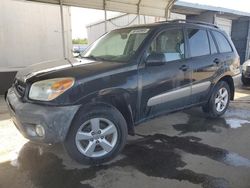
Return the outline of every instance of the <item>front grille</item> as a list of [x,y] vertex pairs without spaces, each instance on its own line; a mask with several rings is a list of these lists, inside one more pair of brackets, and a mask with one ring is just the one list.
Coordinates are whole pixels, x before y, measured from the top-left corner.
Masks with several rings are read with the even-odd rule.
[[14,82],[14,85],[15,89],[20,97],[23,97],[25,93],[25,84],[22,82],[16,79]]

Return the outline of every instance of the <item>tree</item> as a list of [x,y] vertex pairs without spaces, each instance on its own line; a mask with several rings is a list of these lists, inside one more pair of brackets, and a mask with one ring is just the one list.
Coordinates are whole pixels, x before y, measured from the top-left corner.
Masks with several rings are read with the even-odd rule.
[[82,39],[80,38],[76,38],[78,39],[72,39],[72,43],[75,44],[88,44],[88,40],[86,38]]

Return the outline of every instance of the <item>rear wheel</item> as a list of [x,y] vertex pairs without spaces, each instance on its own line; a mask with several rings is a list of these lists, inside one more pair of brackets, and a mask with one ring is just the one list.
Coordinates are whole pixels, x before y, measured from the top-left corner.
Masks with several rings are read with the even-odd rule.
[[116,156],[120,152],[124,146],[126,142],[127,134],[127,127],[125,119],[119,111],[112,107],[104,106],[100,107],[89,110],[87,113],[83,111],[78,113],[77,116],[73,122],[65,142],[64,145],[70,156],[74,159],[80,163],[85,164],[99,164],[109,160]]
[[204,107],[203,105],[203,111],[209,115],[209,117],[216,118],[214,117],[218,117],[224,114],[226,111],[228,107],[230,99],[230,94],[231,96],[229,85],[224,81],[219,81],[221,82],[217,83],[210,98],[208,102]]

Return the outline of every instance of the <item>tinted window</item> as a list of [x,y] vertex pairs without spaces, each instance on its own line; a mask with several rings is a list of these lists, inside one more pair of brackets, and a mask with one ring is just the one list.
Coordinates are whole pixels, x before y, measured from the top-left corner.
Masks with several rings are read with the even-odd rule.
[[205,30],[195,29],[188,29],[188,36],[189,44],[191,55],[191,57],[194,57],[206,55],[210,54],[209,43],[207,33]]
[[150,46],[149,51],[148,49],[148,54],[153,54],[151,53],[160,54],[164,54],[166,61],[172,61],[182,59],[185,57],[184,48],[184,40],[183,33],[181,29],[171,30],[165,31],[159,34],[153,41]]
[[213,34],[217,42],[220,52],[224,53],[225,52],[231,52],[232,50],[232,49],[228,41],[225,37],[225,36],[218,32],[214,31],[212,31]]
[[215,54],[218,53],[214,40],[211,34],[209,33],[211,32],[208,32],[210,45],[211,54]]

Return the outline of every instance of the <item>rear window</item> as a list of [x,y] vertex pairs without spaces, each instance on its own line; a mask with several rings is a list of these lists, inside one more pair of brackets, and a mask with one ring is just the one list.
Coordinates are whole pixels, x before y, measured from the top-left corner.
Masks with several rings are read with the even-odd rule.
[[189,45],[190,49],[191,57],[195,57],[199,56],[208,55],[210,54],[209,43],[209,42],[206,30],[196,29],[188,29],[188,37]]
[[219,49],[221,53],[230,52],[232,52],[232,50],[231,46],[228,41],[223,34],[220,33],[216,31],[212,31],[213,34],[217,42]]

